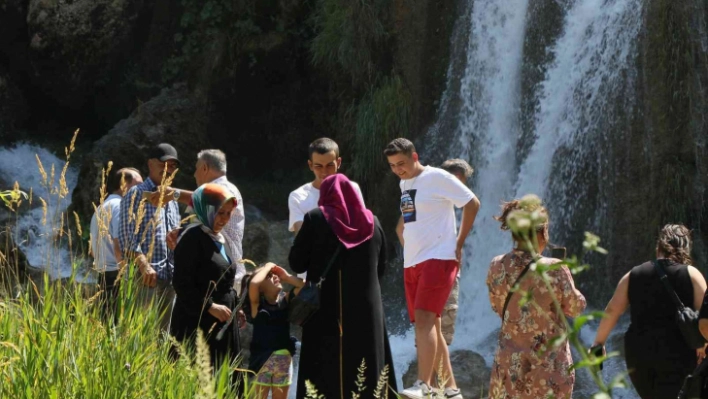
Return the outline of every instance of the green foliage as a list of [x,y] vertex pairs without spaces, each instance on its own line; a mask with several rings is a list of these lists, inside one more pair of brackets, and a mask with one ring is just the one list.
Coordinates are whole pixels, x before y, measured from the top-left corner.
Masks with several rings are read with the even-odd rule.
[[15,183],[14,189],[10,190],[0,191],[0,199],[9,210],[13,211],[20,206],[23,201],[28,199],[28,195],[24,192],[19,189],[18,183]]
[[260,29],[253,20],[255,0],[246,0],[238,2],[231,0],[181,0],[180,4],[183,8],[183,12],[180,22],[180,32],[175,35],[174,40],[177,47],[176,53],[168,60],[163,68],[163,81],[170,81],[183,75],[188,65],[193,62],[199,62],[206,51],[213,50],[220,45],[224,45],[236,51],[240,48],[248,37],[260,33]]
[[[35,285],[17,300],[0,301],[0,397],[7,398],[33,397],[40,398],[144,398],[148,397],[171,398],[193,398],[208,391],[210,398],[236,398],[235,391],[229,381],[228,370],[234,368],[233,364],[222,364],[215,373],[211,372],[208,352],[201,349],[198,357],[191,348],[182,346],[160,333],[158,307],[146,308],[136,302],[136,268],[126,266],[119,292],[115,325],[109,321],[113,318],[102,313],[102,304],[98,294],[87,299],[85,292],[89,285],[76,282],[62,283],[58,281],[50,282],[46,275],[39,291]],[[174,345],[181,354],[178,359],[173,359],[169,352]],[[36,293],[37,300],[32,297],[31,293]]]
[[331,70],[340,69],[351,76],[352,82],[374,81],[377,73],[375,65],[375,53],[377,48],[382,45],[387,35],[384,22],[386,18],[390,2],[383,0],[318,0],[315,12],[311,20],[314,28],[317,33],[310,46],[313,61],[315,65],[322,65]]
[[380,86],[371,88],[358,105],[353,105],[348,111],[355,124],[353,141],[355,157],[351,173],[354,178],[361,181],[375,180],[375,177],[381,173],[384,163],[382,151],[386,144],[396,137],[405,136],[408,132],[411,108],[411,95],[398,76],[394,76],[390,78],[383,78]]

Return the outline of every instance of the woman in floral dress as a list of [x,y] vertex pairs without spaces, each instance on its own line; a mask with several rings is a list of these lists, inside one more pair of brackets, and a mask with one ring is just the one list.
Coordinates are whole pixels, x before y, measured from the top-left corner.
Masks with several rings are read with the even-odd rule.
[[[567,340],[555,348],[547,348],[550,341],[563,333],[563,321],[556,311],[551,293],[535,273],[529,272],[520,281],[519,290],[513,294],[504,315],[502,313],[507,295],[521,273],[533,259],[529,251],[522,249],[525,245],[512,233],[516,248],[504,255],[497,256],[492,260],[486,281],[492,308],[503,319],[491,374],[489,399],[539,399],[551,396],[556,399],[571,399],[575,376],[569,369],[573,361]],[[578,316],[586,307],[586,298],[575,288],[571,273],[564,265],[560,269],[549,272],[553,293],[558,300],[565,315],[571,317]],[[531,211],[539,209],[544,216],[548,213],[538,204],[532,209],[523,209],[521,201],[515,200],[502,205],[502,215],[496,218],[502,223],[502,230],[509,230],[506,220],[509,213],[515,210]],[[548,243],[548,225],[547,221],[536,228],[540,253]],[[531,292],[532,300],[519,307],[519,302],[524,292]],[[539,263],[549,265],[561,260],[541,257]]]

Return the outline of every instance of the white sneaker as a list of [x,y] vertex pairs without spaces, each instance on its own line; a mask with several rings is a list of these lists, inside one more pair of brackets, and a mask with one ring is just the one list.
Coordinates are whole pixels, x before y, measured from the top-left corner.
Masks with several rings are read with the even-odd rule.
[[405,389],[400,394],[412,399],[421,399],[436,398],[436,394],[431,387],[427,384],[420,380],[417,380],[412,387]]
[[459,388],[454,388],[447,387],[449,388],[445,388],[444,393],[445,398],[448,399],[463,399],[461,392]]

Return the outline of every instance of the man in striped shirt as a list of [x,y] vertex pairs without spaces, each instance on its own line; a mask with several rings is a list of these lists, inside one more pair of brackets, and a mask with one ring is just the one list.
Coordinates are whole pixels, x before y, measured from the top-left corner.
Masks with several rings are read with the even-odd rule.
[[168,330],[175,293],[171,283],[174,268],[172,251],[168,249],[166,238],[169,232],[179,228],[180,220],[179,208],[175,202],[169,202],[159,208],[144,199],[144,193],[157,192],[162,181],[165,170],[169,177],[179,165],[176,149],[169,144],[163,143],[152,148],[148,154],[148,178],[142,183],[131,188],[121,200],[119,238],[121,249],[125,258],[133,261],[142,277],[139,298],[146,305],[154,301],[160,308],[161,314],[160,324],[164,332]]

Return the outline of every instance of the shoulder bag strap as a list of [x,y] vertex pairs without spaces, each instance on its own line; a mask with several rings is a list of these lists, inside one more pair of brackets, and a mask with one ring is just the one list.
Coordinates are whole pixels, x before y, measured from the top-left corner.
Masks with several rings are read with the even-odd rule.
[[325,280],[325,278],[327,274],[331,268],[342,249],[342,244],[338,244],[336,251],[330,259],[328,264],[321,275],[320,279],[316,285],[320,289],[322,284]]
[[516,280],[512,285],[509,292],[506,297],[504,305],[502,315],[501,313],[502,320],[502,324],[504,321],[504,316],[508,307],[510,300],[514,293],[514,288],[521,280],[528,271],[529,270],[531,265],[536,260],[533,260],[527,264],[519,276]]
[[655,269],[661,281],[671,297],[678,309],[681,310],[685,307],[678,296],[668,280],[668,279],[662,267],[656,259],[653,263]]

